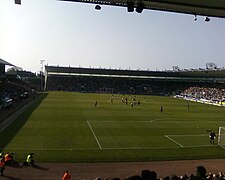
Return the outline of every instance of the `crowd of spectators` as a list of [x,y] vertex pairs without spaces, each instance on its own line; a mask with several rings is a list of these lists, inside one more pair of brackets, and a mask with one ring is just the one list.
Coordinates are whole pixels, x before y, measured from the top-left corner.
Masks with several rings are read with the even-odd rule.
[[184,83],[184,82],[160,79],[147,79],[143,78],[143,79],[139,78],[139,79],[135,78],[115,77],[85,76],[53,75],[49,75],[47,79],[46,90],[57,90],[66,91],[89,92],[102,92],[102,89],[109,90],[113,93],[128,94],[140,94],[163,95],[170,95],[184,90],[191,83]]
[[225,88],[221,88],[217,87],[218,88],[212,87],[200,87],[196,86],[194,87],[190,87],[184,90],[184,91],[181,95],[188,98],[197,99],[203,99],[214,102],[224,102],[225,100]]
[[[180,176],[175,175],[163,177],[161,178],[157,177],[157,173],[154,171],[146,170],[142,170],[140,174],[141,175],[135,175],[125,178],[125,180],[225,180],[225,176],[222,171],[217,173],[211,173],[210,171],[208,174],[204,166],[197,166],[196,169],[196,173],[194,174],[189,175],[185,174]],[[98,176],[95,180],[104,180],[105,179]],[[120,178],[113,178],[113,180],[120,180]],[[109,179],[107,178],[105,178],[106,179],[107,180]]]
[[[124,178],[118,177],[97,177],[93,180],[123,180],[121,179],[128,180],[225,180],[225,175],[223,171],[222,171],[215,173],[211,172],[207,172],[206,168],[204,166],[200,165],[196,167],[196,171],[193,173],[188,175],[186,174],[179,175],[173,174],[171,171],[170,175],[162,177],[159,177],[156,171],[147,169],[142,170],[141,172],[135,175],[128,176]],[[7,154],[0,153],[0,160],[1,162],[5,161],[4,165],[0,164],[0,170],[1,176],[4,176],[3,172],[7,166],[15,167],[19,167],[21,168],[30,166],[41,170],[46,170],[45,168],[41,167],[37,164],[34,164],[34,159],[33,154],[35,153],[29,153],[25,159],[24,163],[22,164],[19,163],[14,160],[13,155],[16,152],[12,153],[5,153]],[[62,176],[61,180],[70,180],[74,179],[72,171],[66,170]],[[12,158],[6,161],[6,159],[7,155],[11,155]],[[222,166],[221,169],[223,169],[224,170]]]
[[0,82],[0,110],[9,108],[18,102],[24,99],[29,97],[31,93],[35,93],[35,91],[31,88],[27,84],[20,80],[14,79],[16,80],[10,80],[10,81],[6,79],[1,79]]

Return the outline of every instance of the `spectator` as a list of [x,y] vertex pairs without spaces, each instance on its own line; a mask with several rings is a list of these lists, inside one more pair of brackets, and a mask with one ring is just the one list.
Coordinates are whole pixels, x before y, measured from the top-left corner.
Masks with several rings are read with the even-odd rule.
[[151,171],[149,170],[142,170],[141,175],[143,179],[144,180],[150,180],[151,178]]
[[196,176],[200,178],[201,179],[206,179],[206,171],[205,167],[201,166],[197,166],[196,169]]
[[4,176],[3,171],[4,173],[5,167],[5,162],[4,157],[3,157],[0,162],[0,170],[1,176]]
[[65,170],[64,176],[63,174],[62,180],[71,180],[71,175],[68,170],[66,172]]
[[4,157],[5,165],[12,165],[13,159],[13,158],[12,154],[11,154],[7,152]]

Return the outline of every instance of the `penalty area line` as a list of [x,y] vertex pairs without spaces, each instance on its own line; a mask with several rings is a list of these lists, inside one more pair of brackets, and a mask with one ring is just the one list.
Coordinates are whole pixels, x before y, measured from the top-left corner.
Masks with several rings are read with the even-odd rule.
[[223,149],[225,149],[225,147],[221,145],[217,145]]
[[93,130],[88,120],[87,123],[96,141],[100,149],[102,149],[101,144],[100,144],[98,139]]
[[165,135],[166,139],[167,137],[168,139],[181,147],[185,147],[179,143],[172,138],[171,138],[167,135]]

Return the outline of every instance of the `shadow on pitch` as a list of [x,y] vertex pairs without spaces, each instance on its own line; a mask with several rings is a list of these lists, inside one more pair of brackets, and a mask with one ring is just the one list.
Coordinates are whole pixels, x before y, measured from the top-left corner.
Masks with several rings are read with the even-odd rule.
[[48,93],[43,93],[39,94],[29,107],[18,117],[13,121],[11,125],[4,130],[0,135],[1,135],[1,147],[0,151],[4,151],[4,149],[7,145],[13,138],[17,133],[23,126],[29,118],[35,109],[38,108],[38,107],[45,98],[47,97]]

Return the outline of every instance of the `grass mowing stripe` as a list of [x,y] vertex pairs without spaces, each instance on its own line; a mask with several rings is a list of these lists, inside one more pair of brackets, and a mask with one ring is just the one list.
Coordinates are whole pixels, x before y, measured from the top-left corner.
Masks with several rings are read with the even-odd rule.
[[98,139],[93,130],[88,120],[87,122],[89,127],[98,145],[100,149],[102,149],[101,144],[100,144]]
[[167,138],[181,147],[185,147],[173,139],[171,138],[167,135],[164,136]]

